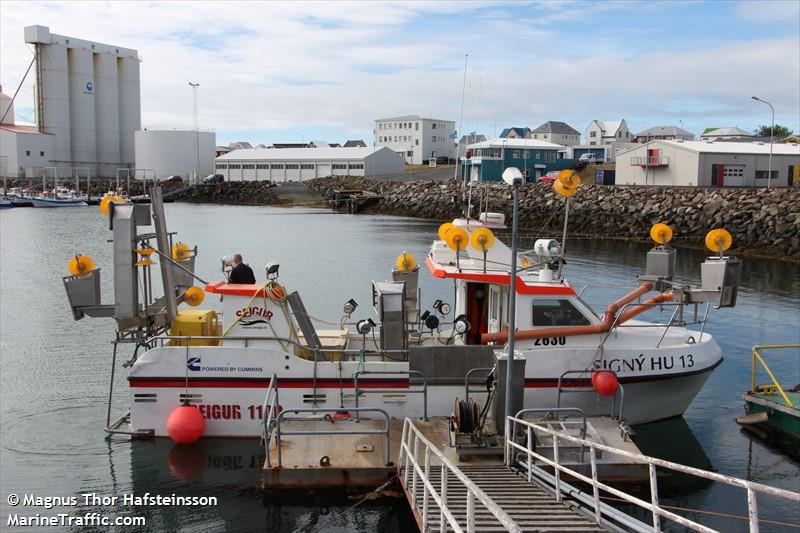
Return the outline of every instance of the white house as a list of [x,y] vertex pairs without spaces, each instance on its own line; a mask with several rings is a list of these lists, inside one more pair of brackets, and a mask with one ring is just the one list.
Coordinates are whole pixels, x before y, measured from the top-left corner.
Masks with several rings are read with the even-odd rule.
[[703,134],[699,137],[704,140],[721,140],[730,138],[749,137],[754,137],[755,133],[735,127],[723,127],[721,128],[708,128],[704,130]]
[[[633,145],[629,150],[616,154],[616,184],[671,186],[768,186],[770,143],[754,143],[713,141],[656,140],[646,144]],[[773,144],[771,186],[800,185],[800,144]]]
[[215,173],[223,175],[226,181],[251,181],[270,180],[276,182],[297,181],[330,176],[354,176],[369,177],[400,173],[405,172],[405,165],[402,156],[388,148],[351,147],[323,148],[244,149],[234,150],[215,159]]
[[445,157],[449,159],[455,157],[455,121],[428,118],[417,115],[408,115],[375,120],[374,139],[374,147],[387,147],[403,156],[407,164],[422,164],[431,158]]
[[673,125],[667,126],[655,126],[647,129],[635,134],[634,142],[643,143],[655,140],[680,140],[689,141],[694,140],[694,134],[688,131]]
[[533,130],[530,138],[550,142],[564,146],[573,146],[580,145],[580,132],[563,122],[555,121],[548,121]]
[[3,92],[0,86],[0,177],[40,177],[45,167],[53,166],[54,144],[55,136],[49,133],[41,132],[35,127],[15,124],[13,100]]
[[633,137],[628,128],[626,121],[622,120],[608,121],[593,120],[587,127],[585,131],[585,147],[601,146],[606,148],[605,152],[607,161],[613,161],[615,143],[619,142],[623,143],[632,141]]

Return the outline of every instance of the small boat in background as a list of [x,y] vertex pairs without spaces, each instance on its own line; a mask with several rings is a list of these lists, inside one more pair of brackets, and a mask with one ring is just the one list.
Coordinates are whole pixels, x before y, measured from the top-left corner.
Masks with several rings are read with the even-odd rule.
[[3,209],[12,208],[13,206],[12,202],[8,199],[4,197],[3,197],[1,198],[0,199],[0,209]]
[[31,199],[34,207],[68,207],[87,206],[87,196],[79,195],[73,190],[62,187],[56,187],[55,189],[36,196]]
[[[800,439],[800,384],[791,388],[783,386],[773,373],[762,356],[760,351],[778,349],[794,349],[795,353],[800,348],[800,344],[787,344],[785,345],[757,345],[752,348],[753,357],[752,368],[752,389],[743,395],[747,416],[737,417],[737,423],[749,429],[755,429],[757,434],[764,431],[773,433],[777,431],[795,439]],[[757,384],[758,364],[762,366],[771,380],[771,384],[763,385]]]

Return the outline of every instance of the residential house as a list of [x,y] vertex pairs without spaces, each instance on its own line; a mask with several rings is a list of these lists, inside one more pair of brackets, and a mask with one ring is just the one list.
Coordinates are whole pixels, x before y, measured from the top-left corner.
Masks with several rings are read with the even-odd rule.
[[467,135],[463,135],[458,143],[457,149],[458,157],[463,157],[466,152],[467,146],[485,141],[487,140],[486,136],[482,134],[471,134]]
[[689,141],[694,140],[694,134],[676,126],[655,126],[640,132],[635,135],[634,142],[639,143],[644,143],[656,140],[682,140]]
[[628,128],[626,121],[622,120],[606,121],[594,120],[590,122],[585,131],[585,146],[594,147],[603,147],[605,152],[605,162],[613,161],[615,156],[615,143],[627,143],[632,141],[633,137]]
[[531,130],[527,127],[512,127],[503,129],[498,138],[525,139],[531,139]]
[[548,121],[531,131],[534,140],[542,140],[565,146],[571,146],[580,145],[580,132],[563,122],[553,121]]
[[367,147],[367,145],[363,140],[359,139],[357,140],[348,140],[344,143],[343,147],[347,148],[352,147]]
[[719,140],[731,138],[746,137],[755,137],[754,133],[735,127],[725,127],[721,128],[706,128],[700,136],[700,140]]

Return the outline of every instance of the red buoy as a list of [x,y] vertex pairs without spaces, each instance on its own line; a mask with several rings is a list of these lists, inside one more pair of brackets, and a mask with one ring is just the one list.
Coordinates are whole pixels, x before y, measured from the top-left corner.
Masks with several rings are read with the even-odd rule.
[[174,409],[167,419],[166,426],[167,431],[172,440],[179,444],[188,444],[196,441],[202,436],[205,425],[205,420],[197,407],[193,405],[181,405]]
[[597,392],[604,396],[613,396],[617,391],[619,387],[619,383],[615,374],[609,371],[599,371],[593,372],[592,379],[592,383]]

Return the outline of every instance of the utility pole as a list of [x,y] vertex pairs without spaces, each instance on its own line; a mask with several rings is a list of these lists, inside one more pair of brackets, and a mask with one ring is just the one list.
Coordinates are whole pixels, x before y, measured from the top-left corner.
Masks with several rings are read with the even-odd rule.
[[775,125],[774,114],[774,109],[771,103],[759,98],[756,96],[751,96],[752,99],[766,104],[770,107],[772,119],[771,119],[770,142],[770,149],[768,167],[768,177],[767,188],[769,189],[771,185],[772,155],[773,155],[774,129]]
[[198,99],[197,88],[199,87],[199,83],[188,82],[193,91],[193,124],[195,132],[196,161],[195,178],[195,182],[199,182],[199,171],[200,167],[199,156],[199,136],[198,113]]

